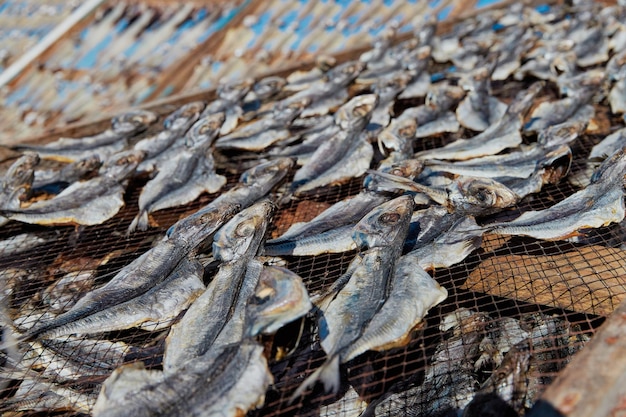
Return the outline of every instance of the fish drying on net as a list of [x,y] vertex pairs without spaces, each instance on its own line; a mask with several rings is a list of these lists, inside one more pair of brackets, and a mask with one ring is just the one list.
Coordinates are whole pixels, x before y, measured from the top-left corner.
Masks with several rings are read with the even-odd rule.
[[112,156],[102,165],[97,176],[89,180],[74,183],[57,195],[50,199],[34,202],[24,207],[6,208],[0,211],[7,218],[25,223],[45,225],[96,225],[101,224],[114,216],[125,204],[123,198],[129,178],[133,175],[144,156],[142,152],[136,151],[126,151]]
[[243,100],[247,108],[248,103],[257,102],[261,102],[273,97],[282,91],[287,82],[284,78],[277,76],[267,76],[255,82],[250,91],[246,95]]
[[626,50],[613,57],[607,66],[607,75],[610,80],[615,81],[609,93],[609,97],[608,98],[612,113],[617,114],[621,114],[626,113]]
[[54,142],[44,145],[21,145],[14,148],[18,150],[30,150],[38,153],[42,158],[58,160],[64,162],[73,162],[96,155],[104,160],[109,156],[125,149],[127,145],[127,140],[145,130],[157,120],[157,116],[152,112],[144,110],[135,110],[115,117],[111,121],[111,127],[103,132],[93,136],[78,138],[61,138]]
[[381,79],[370,87],[371,91],[378,96],[378,102],[375,109],[373,110],[370,122],[371,124],[385,128],[391,120],[396,96],[405,89],[406,86],[410,79],[410,75],[405,73],[400,73],[391,77]]
[[216,141],[215,146],[218,149],[234,149],[250,151],[263,151],[280,142],[292,137],[290,129],[290,125],[295,118],[310,104],[310,98],[305,97],[300,100],[286,103],[282,106],[276,106],[267,116],[249,124],[245,125],[228,135],[222,136]]
[[462,160],[488,155],[494,155],[505,149],[516,147],[522,142],[521,131],[524,115],[528,110],[543,87],[542,81],[532,84],[526,91],[522,90],[516,97],[500,120],[481,133],[469,139],[460,139],[439,148],[417,152],[416,157],[424,159],[439,159]]
[[22,233],[0,241],[0,259],[20,254],[20,253],[25,252],[37,247],[53,241],[57,237],[53,234],[30,233]]
[[602,76],[592,77],[588,79],[576,90],[570,91],[567,97],[562,99],[548,102],[543,102],[534,109],[530,116],[530,121],[525,125],[525,130],[530,132],[539,131],[548,127],[574,119],[588,122],[594,115],[595,111],[590,102],[593,96],[596,92],[603,78],[603,73]]
[[217,97],[206,106],[200,117],[205,117],[217,113],[224,113],[225,119],[220,129],[220,135],[226,135],[236,129],[239,123],[239,120],[243,113],[241,106],[243,100],[250,90],[253,84],[253,80],[249,79],[245,79],[240,81],[229,83],[220,83],[216,91]]
[[292,164],[290,159],[280,159],[259,165],[242,174],[239,184],[213,201],[197,212],[180,220],[170,228],[166,237],[122,269],[106,284],[88,293],[70,310],[47,322],[43,322],[28,330],[24,335],[20,336],[20,340],[32,340],[44,334],[110,307],[133,299],[145,293],[166,279],[184,257],[198,250],[210,239],[216,231],[241,209],[249,206],[264,196],[279,182],[283,179]]
[[452,86],[445,84],[437,84],[431,86],[426,96],[425,104],[421,106],[406,109],[396,120],[400,121],[408,119],[414,119],[417,123],[417,129],[415,135],[418,138],[423,138],[442,133],[453,133],[458,131],[460,126],[452,108],[465,96],[465,92],[460,87]]
[[262,201],[243,210],[235,216],[216,233],[213,244],[213,256],[221,262],[219,270],[200,297],[192,305],[180,321],[172,326],[168,339],[163,368],[167,372],[174,371],[185,363],[206,353],[228,323],[241,292],[248,285],[246,271],[249,263],[258,252],[272,213],[272,204],[268,201]]
[[508,78],[520,68],[521,64],[522,55],[534,45],[537,39],[535,31],[522,23],[518,26],[512,26],[507,29],[505,33],[501,35],[501,39],[497,47],[490,50],[490,52],[496,52],[498,56],[494,69],[491,75],[491,79],[495,81],[502,81]]
[[485,130],[490,126],[498,121],[504,114],[508,106],[491,95],[491,76],[497,62],[494,54],[483,66],[469,73],[466,81],[463,86],[468,92],[467,96],[458,104],[456,111],[456,115],[459,122],[463,127],[476,131],[481,132]]
[[187,138],[189,143],[173,158],[164,162],[159,166],[157,175],[144,186],[139,197],[139,212],[129,226],[128,233],[132,233],[136,229],[147,230],[149,223],[149,215],[153,212],[186,204],[194,200],[203,192],[214,193],[220,190],[226,183],[226,178],[215,173],[213,156],[210,146],[218,133],[224,119],[222,112],[198,120],[192,127]]
[[543,210],[525,212],[513,221],[491,224],[487,226],[490,231],[497,234],[530,236],[538,239],[553,240],[560,240],[579,235],[581,229],[590,228],[595,228],[622,221],[625,213],[623,191],[626,159],[624,155],[625,149],[620,149],[600,165],[594,173],[588,186],[550,207]]
[[340,183],[363,174],[369,166],[374,153],[370,143],[361,134],[377,102],[377,95],[369,94],[355,97],[343,106],[349,111],[349,117],[346,121],[346,127],[325,142],[313,153],[308,161],[295,173],[291,189],[296,195],[327,185]]
[[84,179],[96,172],[102,166],[102,161],[99,155],[91,155],[65,165],[61,169],[49,170],[35,170],[32,185],[32,189],[44,189],[47,191],[51,188],[57,188],[61,186],[65,186]]
[[[40,160],[39,156],[35,153],[27,152],[15,161],[4,174],[0,183],[0,208],[19,208],[22,200],[29,197],[34,177],[35,167],[39,164]],[[6,224],[9,219],[0,215],[0,226]]]
[[355,228],[355,240],[359,244],[365,244],[371,248],[356,257],[348,268],[348,272],[334,283],[332,289],[317,303],[322,313],[319,324],[321,344],[327,355],[326,361],[300,385],[291,397],[292,402],[318,381],[322,381],[327,391],[337,392],[340,385],[339,366],[374,346],[364,336],[367,327],[379,311],[389,295],[394,268],[408,230],[413,203],[410,197],[403,196],[390,201],[376,208],[360,221]]
[[165,152],[171,147],[176,146],[176,142],[181,140],[189,129],[199,118],[202,111],[205,107],[205,103],[201,101],[196,101],[184,105],[179,108],[166,117],[163,123],[163,129],[156,134],[143,139],[136,143],[133,148],[134,150],[145,152],[145,158],[138,168],[138,172],[151,172],[156,169],[161,154]]
[[626,146],[626,128],[622,128],[605,137],[591,149],[584,168],[568,177],[568,181],[579,187],[585,187],[589,184],[589,180],[592,175],[594,170],[608,157]]

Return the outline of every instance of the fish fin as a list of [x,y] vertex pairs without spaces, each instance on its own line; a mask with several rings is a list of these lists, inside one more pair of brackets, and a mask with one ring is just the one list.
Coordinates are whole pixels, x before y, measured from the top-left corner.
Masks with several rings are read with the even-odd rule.
[[332,391],[333,393],[337,393],[340,387],[339,361],[340,357],[336,355],[324,361],[324,364],[308,377],[303,382],[292,395],[289,400],[289,404],[291,404],[307,390],[313,387],[317,381],[321,381],[324,385],[324,388],[327,392]]
[[142,211],[138,213],[129,226],[126,233],[127,238],[129,236],[137,230],[144,231],[148,229],[149,224],[148,211]]

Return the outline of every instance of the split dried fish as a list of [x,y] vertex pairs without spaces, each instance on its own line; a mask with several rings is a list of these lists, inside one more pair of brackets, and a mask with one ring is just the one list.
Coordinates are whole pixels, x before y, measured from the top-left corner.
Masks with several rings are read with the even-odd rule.
[[534,99],[543,87],[543,83],[537,82],[524,91],[520,92],[514,101],[510,105],[502,118],[483,132],[469,139],[460,139],[442,147],[416,153],[416,157],[424,159],[429,158],[459,160],[463,160],[488,155],[493,155],[507,148],[518,146],[522,141],[520,130],[522,126],[523,116],[533,103]]
[[98,155],[92,155],[66,165],[59,170],[36,170],[34,173],[34,179],[32,183],[32,188],[35,189],[48,187],[52,185],[69,184],[82,180],[95,172],[101,167],[102,163]]
[[103,164],[99,171],[99,175],[90,180],[74,183],[53,198],[36,202],[22,208],[0,211],[8,218],[26,223],[46,225],[62,225],[66,224],[89,225],[101,224],[115,215],[124,205],[123,197],[128,179],[133,173],[144,156],[142,152],[128,151],[113,156]]
[[42,158],[58,160],[64,162],[74,162],[97,154],[100,158],[105,159],[115,153],[122,151],[127,145],[127,139],[145,130],[156,121],[157,117],[153,112],[142,110],[136,110],[114,117],[111,121],[111,128],[94,136],[79,138],[61,138],[54,142],[44,145],[26,145],[15,147],[19,150],[31,150],[37,152]]

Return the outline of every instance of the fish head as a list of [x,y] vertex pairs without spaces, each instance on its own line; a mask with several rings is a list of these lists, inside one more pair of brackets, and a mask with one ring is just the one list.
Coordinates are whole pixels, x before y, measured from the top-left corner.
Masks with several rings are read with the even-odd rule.
[[29,188],[33,181],[35,167],[40,163],[40,158],[38,154],[33,152],[26,152],[12,164],[7,171],[2,181],[2,186],[4,191],[10,190],[18,187],[25,186]]
[[319,54],[315,59],[315,67],[323,71],[328,71],[333,67],[335,66],[337,62],[336,58],[330,55],[323,54]]
[[527,112],[535,101],[535,99],[540,92],[544,87],[546,83],[543,81],[537,81],[531,85],[528,89],[520,91],[516,96],[512,103],[509,106],[507,110],[507,114],[514,115],[518,115],[523,118],[523,114]]
[[283,158],[279,158],[259,164],[249,169],[242,174],[239,180],[242,184],[249,185],[261,185],[272,182],[277,183],[285,177],[294,164],[294,159],[285,157]]
[[132,150],[117,153],[111,156],[104,162],[100,168],[99,173],[120,180],[126,178],[132,174],[145,157],[146,153],[144,151]]
[[413,118],[405,118],[396,123],[392,122],[389,126],[380,133],[377,138],[379,149],[383,155],[387,155],[386,149],[390,149],[397,152],[403,152],[410,147],[410,152],[412,155],[412,142],[417,131],[417,120]]
[[551,147],[569,143],[573,141],[586,130],[588,123],[587,121],[573,121],[550,126],[544,129],[539,132],[537,142],[544,147]]
[[222,112],[217,112],[202,118],[195,122],[185,137],[185,142],[186,146],[191,147],[203,145],[210,145],[215,138],[216,138],[225,119],[225,114]]
[[240,81],[235,82],[223,83],[218,86],[216,93],[219,98],[229,102],[234,103],[241,101],[243,98],[250,90],[254,84],[254,80],[251,78],[247,78]]
[[115,117],[111,121],[112,129],[115,133],[123,135],[128,135],[140,132],[146,129],[158,119],[157,115],[153,112],[145,110],[134,110]]
[[293,100],[287,100],[279,102],[275,107],[272,112],[272,116],[274,120],[279,121],[283,123],[289,123],[294,119],[306,108],[313,102],[310,96],[303,96],[297,98]]
[[175,131],[185,129],[185,126],[189,126],[189,123],[196,121],[205,107],[206,103],[202,101],[195,101],[184,105],[165,118],[163,124],[166,129]]
[[213,254],[215,258],[224,262],[228,262],[242,257],[251,249],[256,253],[256,248],[265,234],[274,206],[269,200],[264,200],[245,209],[238,213],[221,228],[215,235],[213,241]]
[[457,86],[443,85],[428,92],[425,100],[425,104],[430,107],[443,109],[447,109],[462,100],[466,93],[464,89]]
[[252,88],[256,98],[261,100],[269,97],[273,95],[282,89],[287,83],[285,79],[281,77],[275,76],[268,76],[256,82]]
[[397,244],[401,245],[405,238],[407,233],[413,211],[413,201],[412,197],[405,195],[386,202],[373,209],[356,224],[353,230],[353,239],[359,247],[381,247],[392,246]]
[[378,103],[378,96],[375,94],[367,94],[354,97],[338,109],[335,115],[335,123],[339,125],[342,129],[356,129],[363,128],[367,123]]
[[87,157],[68,165],[64,169],[70,170],[74,173],[80,178],[81,178],[97,170],[102,166],[102,162],[98,155],[92,155]]
[[461,213],[477,215],[490,213],[498,209],[509,207],[517,203],[518,197],[514,192],[500,182],[487,178],[461,177],[452,183],[448,188],[449,202],[453,209]]
[[325,76],[328,81],[333,84],[339,86],[345,86],[357,77],[364,69],[366,64],[363,62],[357,60],[355,61],[350,61],[337,66],[331,69],[327,72]]
[[543,168],[542,178],[544,183],[555,184],[565,177],[569,173],[573,157],[571,149],[568,145],[563,145],[547,153],[544,159],[538,162]]
[[[395,163],[387,167],[380,168],[379,171],[398,177],[411,180],[417,176],[423,170],[424,166],[423,160],[415,159],[410,159]],[[394,182],[376,175],[368,175],[364,181],[364,187],[368,190],[378,192],[386,192],[397,193],[405,191],[406,187],[399,187],[393,184]]]
[[304,316],[312,307],[307,290],[300,276],[285,268],[274,266],[263,266],[254,295],[249,299],[246,314],[246,337],[253,337],[259,334],[272,334],[285,324]]

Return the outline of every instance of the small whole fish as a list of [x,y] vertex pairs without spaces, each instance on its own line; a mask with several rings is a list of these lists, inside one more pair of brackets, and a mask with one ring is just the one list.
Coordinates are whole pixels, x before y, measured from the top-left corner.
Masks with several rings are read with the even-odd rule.
[[[35,168],[41,160],[37,154],[31,152],[27,152],[15,161],[9,168],[2,178],[0,185],[0,208],[16,209],[20,207],[22,199],[28,198],[34,179]],[[0,215],[0,226],[5,224],[10,220]]]
[[128,178],[132,175],[144,156],[142,152],[134,151],[129,151],[112,156],[103,164],[99,171],[99,175],[88,181],[74,183],[53,198],[33,203],[26,207],[0,211],[4,215],[8,218],[26,223],[46,225],[62,225],[67,224],[90,225],[101,224],[115,215],[124,205],[123,197]]
[[77,181],[81,180],[97,171],[101,167],[102,163],[98,155],[92,155],[68,164],[59,170],[36,170],[34,173],[34,179],[32,183],[32,189],[38,189],[45,188],[52,185],[67,184],[71,184]]
[[227,83],[219,83],[217,90],[217,98],[208,104],[200,116],[205,117],[217,113],[223,112],[225,115],[225,120],[220,129],[220,135],[226,135],[233,131],[238,126],[239,120],[243,112],[241,105],[244,98],[247,95],[254,83],[252,79],[247,78],[239,81]]
[[100,158],[104,159],[113,154],[121,151],[127,146],[127,139],[145,130],[157,120],[157,116],[152,112],[144,110],[135,110],[115,117],[111,121],[111,128],[94,136],[79,138],[61,138],[54,142],[44,145],[20,145],[14,149],[21,150],[30,150],[38,153],[42,158],[58,160],[64,162],[74,162],[97,154]]

